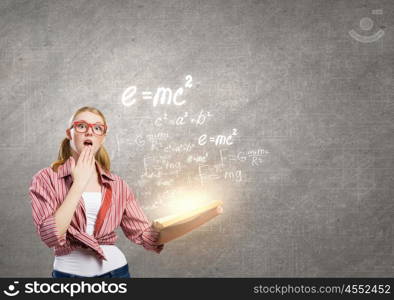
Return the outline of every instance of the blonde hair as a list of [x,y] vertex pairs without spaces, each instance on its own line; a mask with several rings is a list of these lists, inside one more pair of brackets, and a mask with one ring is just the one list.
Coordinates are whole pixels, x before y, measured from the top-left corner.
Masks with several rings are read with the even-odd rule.
[[[52,170],[56,172],[59,166],[64,164],[70,156],[72,156],[70,141],[67,137],[61,142],[57,160],[51,164]],[[104,146],[101,146],[97,152],[95,156],[96,161],[97,161],[101,168],[105,170],[106,172],[110,172],[110,158]],[[93,107],[85,106],[78,109],[72,116],[69,121],[68,128],[70,129],[72,123],[77,115],[82,112],[88,111],[96,114],[100,116],[103,120],[104,124],[108,126],[105,118],[101,111]]]

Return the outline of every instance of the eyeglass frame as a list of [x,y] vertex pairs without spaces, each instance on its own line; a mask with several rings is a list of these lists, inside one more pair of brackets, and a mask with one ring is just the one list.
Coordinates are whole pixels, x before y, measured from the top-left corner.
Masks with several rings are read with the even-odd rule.
[[[97,136],[102,136],[106,135],[107,131],[108,128],[106,124],[98,123],[100,122],[93,123],[89,123],[83,120],[78,120],[80,121],[73,121],[71,127],[68,129],[72,129],[74,126],[75,131],[79,133],[84,133],[88,132],[90,127],[92,128],[92,133]],[[98,125],[104,126],[104,133],[101,135],[96,134],[93,129],[93,126],[98,124]],[[84,132],[80,132],[75,129],[75,126],[81,123],[83,123],[87,124],[88,127],[86,131]]]

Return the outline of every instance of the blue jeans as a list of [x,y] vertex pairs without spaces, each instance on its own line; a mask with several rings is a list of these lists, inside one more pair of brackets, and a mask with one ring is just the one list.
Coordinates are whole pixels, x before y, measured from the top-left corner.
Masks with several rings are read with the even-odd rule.
[[[129,271],[128,264],[126,264],[126,265],[103,274],[95,276],[91,276],[93,277],[98,278],[131,278]],[[52,272],[52,278],[87,278],[87,276],[82,276],[64,272],[58,271],[54,269]]]

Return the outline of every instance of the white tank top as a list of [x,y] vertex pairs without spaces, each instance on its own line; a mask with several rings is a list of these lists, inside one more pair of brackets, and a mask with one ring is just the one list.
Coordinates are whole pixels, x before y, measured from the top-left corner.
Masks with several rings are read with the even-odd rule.
[[[127,261],[124,255],[120,249],[114,245],[100,245],[108,261],[103,260],[101,261],[91,254],[87,249],[77,248],[67,255],[55,256],[53,267],[56,270],[77,275],[90,277],[103,274],[125,265]],[[82,196],[85,204],[87,221],[86,232],[92,236],[97,215],[101,205],[102,196],[102,192],[83,192]]]

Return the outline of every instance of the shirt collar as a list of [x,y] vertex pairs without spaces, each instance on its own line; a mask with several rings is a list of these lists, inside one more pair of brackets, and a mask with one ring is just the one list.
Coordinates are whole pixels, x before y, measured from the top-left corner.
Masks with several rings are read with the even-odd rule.
[[[71,175],[71,160],[72,156],[70,156],[63,164],[58,167],[58,172],[57,170],[58,176],[58,178],[61,178],[66,176]],[[114,181],[115,179],[114,175],[112,173],[108,172],[105,171],[95,159],[95,164],[98,172],[104,182],[108,182],[107,178]]]

